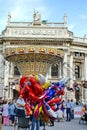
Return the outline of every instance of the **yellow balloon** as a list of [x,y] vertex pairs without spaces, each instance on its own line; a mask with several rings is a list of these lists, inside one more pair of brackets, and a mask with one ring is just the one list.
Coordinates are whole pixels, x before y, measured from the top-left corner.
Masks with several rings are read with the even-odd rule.
[[36,81],[40,80],[39,79],[38,75],[35,75],[35,76]]
[[37,104],[34,109],[34,113],[38,108],[38,104]]
[[45,89],[49,88],[50,84],[50,82],[48,81],[41,87],[44,89]]
[[42,110],[42,106],[40,106],[39,111],[39,115]]

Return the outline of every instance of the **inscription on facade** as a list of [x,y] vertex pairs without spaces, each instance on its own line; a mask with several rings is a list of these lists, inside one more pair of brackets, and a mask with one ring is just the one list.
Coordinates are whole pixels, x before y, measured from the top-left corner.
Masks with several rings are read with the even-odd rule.
[[41,37],[49,36],[47,37],[52,36],[50,37],[54,36],[52,37],[58,37],[63,36],[64,37],[69,36],[67,32],[65,31],[67,30],[58,29],[60,30],[56,29],[53,30],[49,29],[51,30],[47,29],[9,29],[6,33],[5,35],[10,36],[21,36],[19,35],[23,36],[22,35],[26,36],[30,35],[28,36],[43,36]]
[[19,30],[16,29],[12,30],[11,34],[16,35],[51,35],[49,36],[54,35],[60,35],[58,34],[62,33],[62,31],[54,30],[31,30],[33,29],[29,30]]

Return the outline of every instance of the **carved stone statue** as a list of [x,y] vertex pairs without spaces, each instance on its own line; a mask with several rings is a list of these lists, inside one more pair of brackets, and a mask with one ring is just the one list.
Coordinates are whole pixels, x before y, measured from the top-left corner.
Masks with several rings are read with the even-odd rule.
[[38,11],[34,13],[34,22],[40,22],[41,21],[41,17]]
[[68,23],[67,22],[67,17],[65,13],[64,15],[64,24]]
[[8,15],[8,24],[11,20],[11,16],[9,12]]

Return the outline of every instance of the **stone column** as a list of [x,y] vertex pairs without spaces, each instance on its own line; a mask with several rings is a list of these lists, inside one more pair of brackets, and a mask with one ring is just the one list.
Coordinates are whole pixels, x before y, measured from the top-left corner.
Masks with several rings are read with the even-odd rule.
[[51,78],[51,67],[50,65],[48,72],[46,76],[47,80],[49,78]]
[[[87,54],[85,54],[85,58],[84,69],[84,78],[85,76],[84,80],[87,81]],[[83,89],[85,90],[84,92],[85,102],[87,98],[87,89]]]
[[59,78],[61,79],[63,75],[62,74],[62,63],[60,61],[59,66]]
[[73,61],[73,53],[71,53],[70,56],[70,86],[72,89],[73,85],[74,74]]
[[[73,52],[71,52],[70,55],[70,60],[69,58],[70,64],[70,88],[73,88],[73,84],[74,76],[74,69],[73,65],[74,67],[73,62]],[[75,100],[75,93],[73,91],[69,93],[71,99]]]
[[10,62],[10,75],[8,76],[13,77],[13,62]]
[[[63,73],[62,75],[63,79],[65,77],[67,77],[67,59],[68,51],[66,50],[64,50],[64,57],[62,65],[63,69],[62,72]],[[63,97],[65,99],[69,98],[68,97],[67,89],[65,87],[65,93]]]
[[[8,61],[5,61],[5,72],[4,72],[4,88],[6,90],[4,94],[5,94],[5,98],[8,98],[8,86],[9,86],[9,62]],[[6,89],[7,89],[7,90]]]
[[13,97],[13,82],[10,82],[9,86],[10,84],[9,89],[9,98],[12,99]]
[[2,78],[3,80],[4,74],[4,58],[2,54],[0,54],[0,97],[3,97],[3,92],[4,84]]
[[87,81],[87,54],[85,54],[85,60],[84,69],[84,73],[85,81]]
[[67,77],[67,51],[64,52],[64,53],[63,66],[63,77]]
[[84,92],[83,83],[85,79],[85,70],[84,72],[85,68],[85,63],[82,63],[81,70],[82,77],[81,90],[81,101],[84,102]]

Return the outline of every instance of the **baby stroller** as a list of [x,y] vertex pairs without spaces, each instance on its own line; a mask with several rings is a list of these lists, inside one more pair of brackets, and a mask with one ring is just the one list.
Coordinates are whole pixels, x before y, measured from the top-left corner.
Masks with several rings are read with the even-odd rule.
[[87,124],[87,112],[85,112],[81,117],[79,121],[79,124],[86,122]]
[[30,118],[28,117],[18,117],[17,128],[17,130],[21,130],[19,129],[21,128],[25,130],[30,130]]

